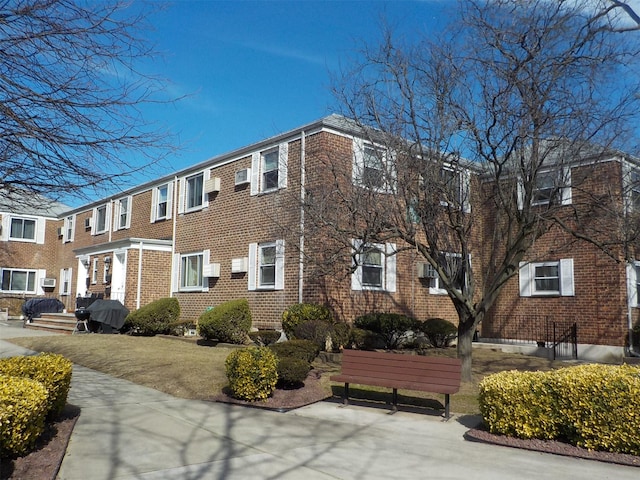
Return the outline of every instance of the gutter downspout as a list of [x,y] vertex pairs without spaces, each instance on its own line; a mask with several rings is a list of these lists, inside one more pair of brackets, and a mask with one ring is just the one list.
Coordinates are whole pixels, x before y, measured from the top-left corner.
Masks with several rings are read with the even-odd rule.
[[299,250],[299,261],[298,284],[298,303],[303,303],[304,271],[304,252],[305,244],[304,230],[305,214],[304,205],[306,194],[305,181],[306,183],[306,139],[305,132],[304,129],[301,133],[301,144],[300,167],[300,227]]
[[139,255],[138,262],[137,282],[136,303],[136,309],[140,309],[141,297],[142,267],[143,243],[141,240],[139,243],[138,257]]
[[174,269],[177,265],[174,265],[174,261],[176,241],[178,201],[179,197],[179,184],[177,175],[175,175],[173,180],[172,203],[172,233],[171,256],[171,272],[169,293],[169,297],[174,297],[173,286],[175,276]]

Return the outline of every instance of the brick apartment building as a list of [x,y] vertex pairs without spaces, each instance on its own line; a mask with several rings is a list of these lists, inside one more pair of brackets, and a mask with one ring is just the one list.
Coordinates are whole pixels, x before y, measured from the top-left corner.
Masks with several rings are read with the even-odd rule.
[[[15,315],[24,297],[56,296],[73,312],[76,297],[100,293],[135,309],[159,298],[173,296],[179,299],[182,318],[196,320],[203,311],[230,299],[248,298],[255,327],[279,328],[282,311],[295,302],[327,303],[346,322],[368,311],[397,311],[422,319],[441,317],[456,322],[457,316],[450,300],[415,250],[395,254],[402,246],[391,243],[376,245],[372,255],[346,275],[321,273],[308,259],[322,255],[324,240],[310,236],[300,204],[316,181],[322,181],[322,158],[330,154],[343,159],[346,171],[355,168],[363,141],[358,130],[342,117],[334,115],[206,161],[117,194],[73,209],[57,204],[41,209],[23,208],[17,203],[0,206],[2,229],[0,236],[0,263],[2,278],[0,306],[9,306]],[[554,246],[571,244],[556,231],[540,238],[517,276],[510,280],[482,324],[481,336],[510,339],[521,326],[517,321],[534,322],[541,318],[570,318],[578,322],[580,344],[603,347],[607,352],[621,357],[631,322],[638,320],[638,287],[640,264],[620,264],[586,243],[563,251]],[[588,169],[592,188],[615,185],[622,196],[625,180],[640,164],[617,154],[588,163],[582,162],[570,167],[572,178],[583,176],[580,169]],[[462,176],[461,188],[480,185],[480,178],[471,169]],[[482,242],[478,242],[473,257],[473,270],[482,271]],[[469,215],[480,215],[476,205]],[[570,209],[570,194],[564,199]]]

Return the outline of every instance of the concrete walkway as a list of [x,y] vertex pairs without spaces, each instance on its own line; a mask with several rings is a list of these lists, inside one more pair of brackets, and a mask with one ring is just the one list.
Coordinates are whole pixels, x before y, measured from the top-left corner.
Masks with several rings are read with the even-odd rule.
[[[469,442],[463,439],[464,432],[478,421],[476,417],[455,417],[446,423],[438,417],[402,412],[390,415],[387,410],[352,406],[344,408],[335,403],[322,402],[286,413],[279,413],[244,407],[181,399],[82,367],[75,366],[68,402],[82,409],[59,473],[60,480],[89,479],[382,479],[547,479],[568,478],[636,480],[640,474],[640,469]],[[41,334],[0,324],[0,338]],[[0,354],[4,356],[30,353],[0,339]]]

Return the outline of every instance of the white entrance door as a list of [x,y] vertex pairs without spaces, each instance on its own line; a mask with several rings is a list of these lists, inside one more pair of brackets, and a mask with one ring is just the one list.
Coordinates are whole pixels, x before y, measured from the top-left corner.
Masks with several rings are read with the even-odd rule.
[[87,288],[88,267],[89,261],[89,257],[82,257],[78,259],[76,294],[76,295],[82,297],[86,296]]
[[126,274],[126,250],[124,251],[118,251],[114,252],[112,266],[111,291],[110,299],[118,300],[122,303],[125,304]]

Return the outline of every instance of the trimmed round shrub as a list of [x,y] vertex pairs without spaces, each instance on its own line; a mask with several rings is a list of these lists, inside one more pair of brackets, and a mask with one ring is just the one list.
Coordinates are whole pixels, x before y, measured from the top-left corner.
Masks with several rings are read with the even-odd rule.
[[250,401],[265,399],[271,395],[275,388],[278,380],[277,359],[276,355],[267,347],[250,347],[232,351],[225,360],[226,375],[229,381],[229,386],[233,396],[239,399]]
[[315,343],[308,340],[289,340],[289,341],[277,343],[269,346],[269,347],[279,358],[290,357],[296,358],[311,363],[318,355],[320,351],[318,347]]
[[249,332],[249,336],[251,340],[259,346],[268,346],[275,343],[279,340],[281,336],[281,332],[273,330],[260,330]]
[[33,356],[17,356],[0,359],[0,375],[28,378],[39,382],[48,390],[48,414],[53,418],[62,411],[66,404],[72,376],[72,362],[61,355],[49,353],[44,353]]
[[310,321],[318,321],[330,324],[334,323],[333,315],[330,310],[326,306],[315,304],[300,303],[291,306],[282,313],[282,326],[285,333],[290,340],[297,338],[295,335],[295,330],[298,325]]
[[453,323],[441,318],[430,318],[419,325],[419,330],[423,332],[425,336],[431,345],[436,348],[444,348],[449,347],[451,343],[457,336],[457,328]]
[[247,299],[238,299],[226,302],[202,314],[199,319],[197,329],[199,335],[208,340],[217,340],[221,342],[241,345],[246,343],[248,339],[248,334],[251,327],[251,313]]
[[310,363],[301,359],[293,357],[280,357],[278,360],[278,379],[283,388],[294,388],[302,386],[311,369]]
[[152,302],[132,312],[126,317],[123,331],[138,335],[151,336],[158,334],[170,334],[174,324],[178,321],[180,314],[180,307],[177,298],[172,297],[170,298],[163,298]]
[[44,431],[45,420],[49,407],[48,399],[49,395],[45,386],[40,382],[24,377],[8,376],[0,374],[0,458],[6,458],[27,454],[34,446],[36,441]]
[[327,342],[331,340],[332,325],[319,320],[309,320],[301,323],[294,328],[293,339],[308,340],[313,342],[322,351],[326,350]]
[[408,331],[412,331],[417,329],[419,322],[414,319],[401,314],[391,313],[373,312],[356,318],[354,323],[355,327],[370,331],[380,336],[384,343],[384,348],[389,349],[396,349],[401,345],[403,338]]
[[345,323],[341,322],[333,324],[330,334],[332,343],[332,347],[333,351],[338,351],[342,348],[348,346],[350,340],[352,327]]

